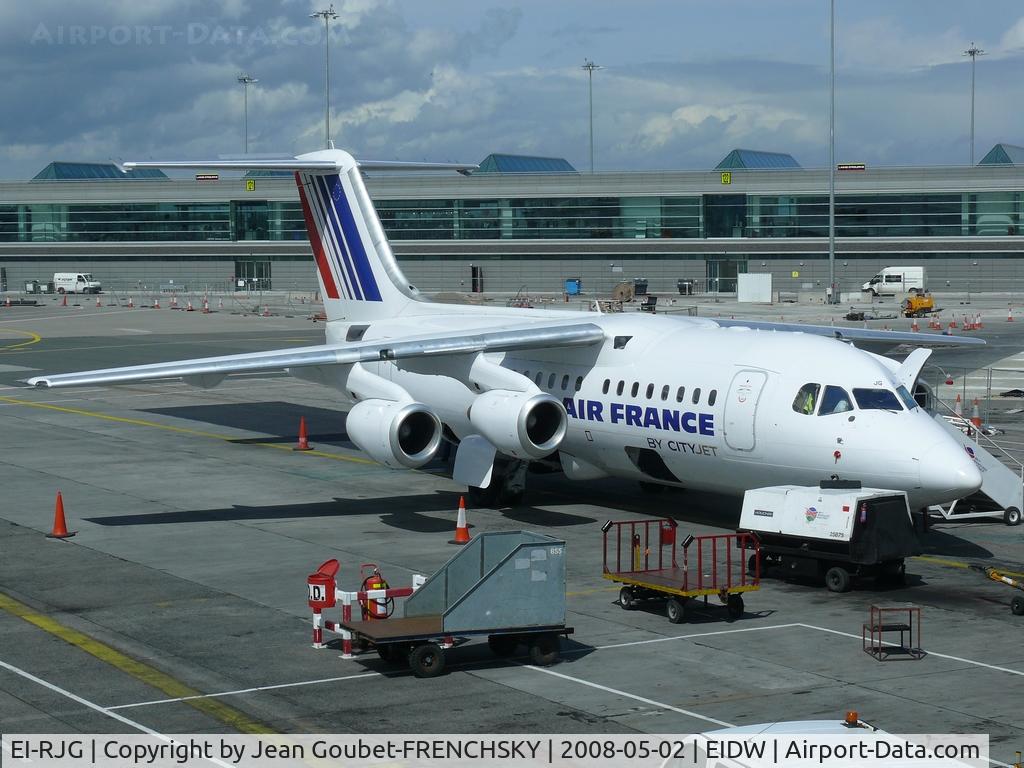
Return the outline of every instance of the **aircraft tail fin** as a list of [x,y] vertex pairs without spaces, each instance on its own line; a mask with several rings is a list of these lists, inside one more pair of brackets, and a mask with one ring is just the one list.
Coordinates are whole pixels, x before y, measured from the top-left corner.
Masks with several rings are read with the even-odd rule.
[[293,172],[316,267],[317,276],[328,320],[369,320],[393,317],[415,309],[414,303],[424,301],[403,274],[393,254],[363,180],[361,170],[437,171],[442,170],[469,171],[477,166],[445,163],[411,163],[380,161],[358,162],[345,151],[329,149],[289,158],[249,160],[245,158],[204,162],[147,162],[125,163],[124,168],[147,167],[247,170],[252,169],[285,170]]

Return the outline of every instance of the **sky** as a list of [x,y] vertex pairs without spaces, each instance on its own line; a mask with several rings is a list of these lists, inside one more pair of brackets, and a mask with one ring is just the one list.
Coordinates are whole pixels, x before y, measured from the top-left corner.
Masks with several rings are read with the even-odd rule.
[[[826,167],[828,159],[828,0],[412,0],[337,0],[330,35],[331,133],[336,145],[364,158],[477,162],[493,151],[563,157],[582,170],[589,168],[587,58],[604,67],[593,74],[595,168],[601,170],[710,169],[734,147],[789,152],[805,167]],[[248,89],[249,152],[258,153],[304,152],[324,147],[324,29],[308,15],[330,4],[323,0],[7,0],[0,6],[0,179],[30,178],[51,160],[203,159],[243,152],[243,71],[260,80]],[[1017,0],[836,0],[836,160],[874,165],[959,165],[969,163],[971,65],[962,52],[974,42],[987,53],[977,61],[975,160],[997,142],[1024,143],[1024,4]]]

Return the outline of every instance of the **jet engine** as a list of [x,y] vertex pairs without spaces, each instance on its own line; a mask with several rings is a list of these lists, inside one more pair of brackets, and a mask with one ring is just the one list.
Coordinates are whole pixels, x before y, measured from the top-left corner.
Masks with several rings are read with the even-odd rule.
[[556,450],[564,437],[567,429],[567,416],[563,404],[551,395],[540,393],[517,392],[505,390],[492,390],[476,397],[469,411],[469,418],[474,428],[500,451],[520,459],[529,460],[541,458]]
[[346,422],[346,431],[353,443],[375,460],[391,468],[417,468],[430,461],[439,447],[442,436],[442,425],[436,414],[425,405],[413,402],[403,403],[378,399],[368,399],[359,402],[349,411]]

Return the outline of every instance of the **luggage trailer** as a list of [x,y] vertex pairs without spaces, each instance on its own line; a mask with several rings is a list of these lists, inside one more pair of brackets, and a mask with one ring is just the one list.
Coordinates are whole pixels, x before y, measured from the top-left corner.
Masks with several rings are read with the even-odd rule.
[[[664,599],[667,618],[673,623],[681,623],[685,618],[687,603],[701,597],[707,606],[709,597],[716,596],[725,607],[730,620],[740,617],[744,610],[743,594],[760,588],[760,541],[753,532],[702,536],[687,535],[676,547],[677,522],[671,519],[660,518],[629,521],[607,521],[603,526],[603,578],[623,585],[619,593],[619,604],[625,610],[633,610],[643,600]],[[744,563],[746,552],[750,552],[751,569],[749,574]],[[677,550],[682,552],[680,562]]]

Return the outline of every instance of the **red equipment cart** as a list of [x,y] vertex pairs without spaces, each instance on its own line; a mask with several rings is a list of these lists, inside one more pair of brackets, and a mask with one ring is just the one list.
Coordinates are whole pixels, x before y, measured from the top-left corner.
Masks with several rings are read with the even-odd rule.
[[[706,606],[710,595],[717,596],[733,620],[742,615],[744,608],[743,593],[760,589],[760,542],[754,533],[737,533],[702,536],[687,535],[677,546],[677,522],[671,518],[623,521],[608,521],[602,527],[604,538],[604,578],[624,585],[619,594],[620,606],[626,610],[634,609],[639,601],[647,599],[666,599],[666,615],[673,624],[684,621],[684,606],[692,598],[703,597]],[[746,552],[750,552],[752,567],[747,571]],[[681,561],[677,554],[677,549],[681,550]]]

